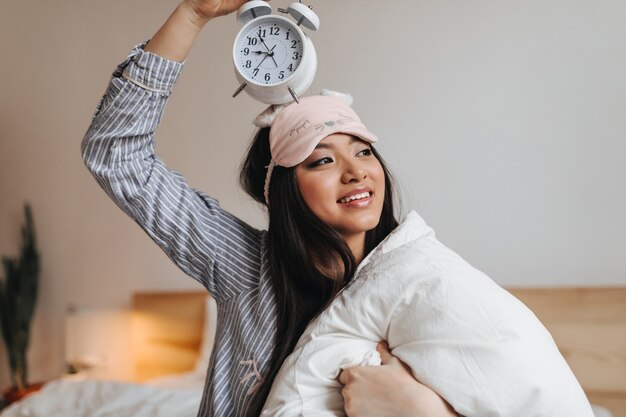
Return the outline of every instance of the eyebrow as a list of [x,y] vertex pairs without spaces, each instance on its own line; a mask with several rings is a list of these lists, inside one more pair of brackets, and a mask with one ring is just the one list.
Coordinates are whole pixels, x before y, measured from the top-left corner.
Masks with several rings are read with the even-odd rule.
[[[327,149],[334,148],[334,146],[333,144],[329,144],[319,143],[320,144],[316,145],[315,149],[322,148]],[[358,142],[362,141],[362,140],[355,138],[357,137],[351,136],[351,138],[350,145],[356,142]]]

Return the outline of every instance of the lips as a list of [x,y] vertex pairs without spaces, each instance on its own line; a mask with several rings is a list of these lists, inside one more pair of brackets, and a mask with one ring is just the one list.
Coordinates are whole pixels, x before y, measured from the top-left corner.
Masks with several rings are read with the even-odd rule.
[[367,188],[356,189],[351,191],[340,198],[337,202],[338,203],[344,204],[369,198],[373,195],[371,189]]

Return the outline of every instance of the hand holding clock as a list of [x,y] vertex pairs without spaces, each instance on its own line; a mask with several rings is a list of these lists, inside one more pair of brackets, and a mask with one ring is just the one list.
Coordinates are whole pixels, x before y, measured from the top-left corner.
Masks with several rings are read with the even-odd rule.
[[201,19],[209,20],[215,17],[222,16],[230,13],[239,9],[248,0],[183,0],[183,3],[188,3],[189,5]]
[[180,62],[185,60],[197,36],[207,22],[213,18],[225,15],[237,10],[248,0],[183,0],[163,25],[151,39],[144,49],[168,59]]

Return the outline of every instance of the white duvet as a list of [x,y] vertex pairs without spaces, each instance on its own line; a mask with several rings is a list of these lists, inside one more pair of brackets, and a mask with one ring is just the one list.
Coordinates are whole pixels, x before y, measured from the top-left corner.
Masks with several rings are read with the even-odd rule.
[[0,413],[0,417],[173,417],[196,417],[200,405],[203,379],[198,384],[193,376],[185,375],[181,378],[174,378],[150,385],[134,384],[97,380],[81,380],[61,379],[53,381],[45,385],[42,390],[9,407]]
[[416,379],[429,386],[447,400],[459,414],[470,417],[592,417],[593,413],[583,391],[548,332],[531,311],[518,300],[437,240],[434,233],[416,212],[412,212],[361,264],[354,280],[308,327],[277,375],[262,413],[263,417],[294,417],[298,416],[345,417],[341,387],[337,379],[341,369],[361,364],[376,365],[375,348],[378,341],[387,340],[394,354],[410,367]]

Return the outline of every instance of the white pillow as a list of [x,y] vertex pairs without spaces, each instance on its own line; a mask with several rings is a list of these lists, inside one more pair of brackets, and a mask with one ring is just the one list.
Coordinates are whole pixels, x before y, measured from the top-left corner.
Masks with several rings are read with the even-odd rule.
[[613,415],[609,410],[604,407],[594,404],[592,404],[592,408],[594,413],[594,417],[612,417]]
[[409,214],[403,223],[361,263],[354,280],[307,329],[277,375],[261,416],[344,416],[341,386],[336,379],[341,369],[360,364],[367,355],[371,355],[379,341],[387,340],[393,353],[410,367],[415,378],[432,388],[450,403],[457,412],[465,416],[496,417],[594,417],[584,393],[546,329],[526,306],[437,240],[434,233],[415,212]]
[[203,325],[202,343],[199,356],[194,368],[193,372],[202,375],[206,375],[209,367],[211,355],[213,349],[217,322],[217,306],[213,298],[209,295],[207,295],[205,303],[204,326]]

